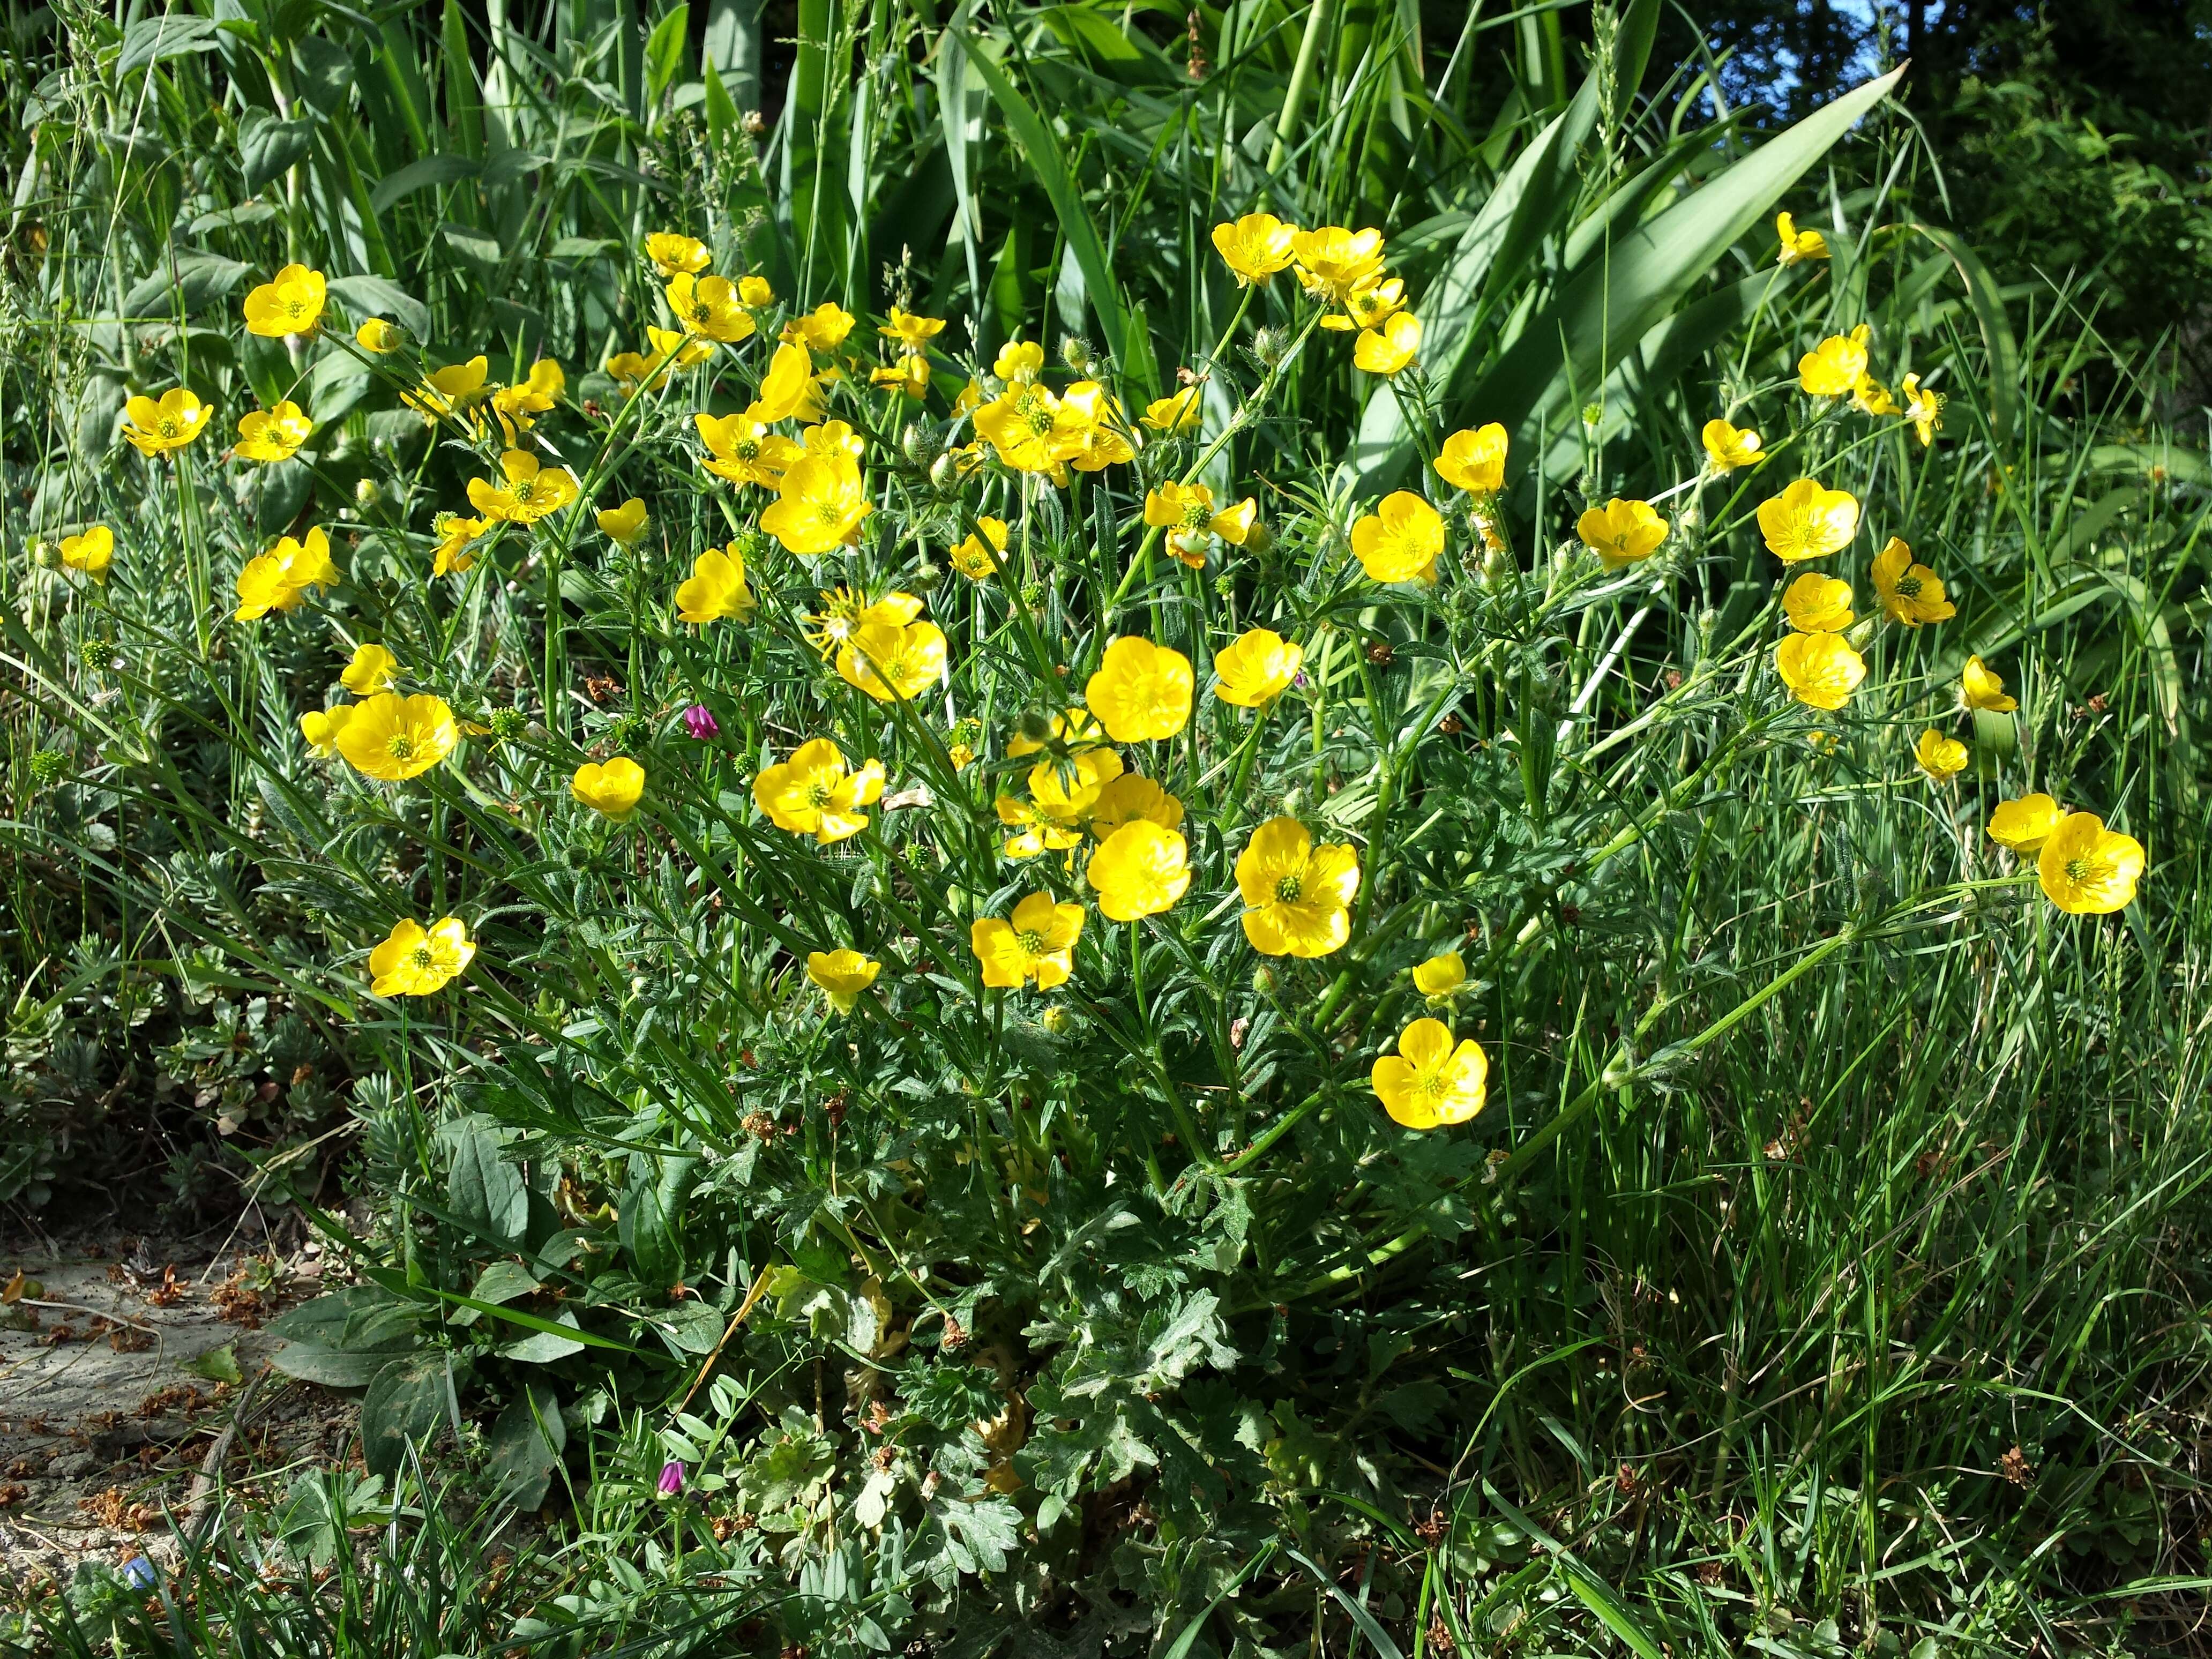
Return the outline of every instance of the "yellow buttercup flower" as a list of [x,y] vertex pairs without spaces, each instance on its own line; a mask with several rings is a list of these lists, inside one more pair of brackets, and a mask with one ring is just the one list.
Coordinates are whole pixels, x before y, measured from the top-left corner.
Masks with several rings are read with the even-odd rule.
[[874,509],[858,465],[849,454],[841,452],[830,454],[805,453],[786,470],[779,485],[779,499],[762,514],[758,526],[793,553],[809,556],[823,554],[858,540],[859,526]]
[[434,574],[464,574],[474,565],[475,555],[468,550],[470,544],[490,530],[493,520],[442,512],[434,520],[433,531],[441,538],[434,556]]
[[1445,951],[1413,966],[1412,975],[1416,988],[1432,1001],[1448,997],[1464,984],[1467,978],[1463,959],[1458,951]]
[[1922,388],[1917,374],[1907,374],[1903,379],[1900,388],[1905,400],[1902,413],[1905,419],[1913,426],[1919,441],[1923,447],[1932,444],[1934,434],[1941,428],[1941,410],[1946,400],[1942,394]]
[[707,471],[736,483],[774,489],[779,487],[787,471],[805,454],[799,445],[787,437],[770,432],[765,424],[743,411],[720,417],[702,412],[694,416],[695,426],[708,453],[701,464]]
[[1350,538],[1352,550],[1370,580],[1386,584],[1413,580],[1431,584],[1437,580],[1436,567],[1445,543],[1443,520],[1424,498],[1409,491],[1400,490],[1385,496],[1375,513],[1363,516],[1353,524]]
[[64,568],[76,570],[103,581],[113,559],[114,538],[110,527],[95,523],[77,535],[64,538],[58,545]]
[[725,550],[707,549],[694,559],[690,576],[678,586],[674,595],[679,620],[687,623],[702,624],[728,618],[748,620],[756,607],[756,599],[749,587],[742,548],[734,541]]
[[1079,823],[1089,816],[1103,787],[1123,775],[1124,766],[1119,754],[1109,748],[1097,748],[1063,761],[1049,760],[1032,768],[1028,777],[1031,795],[1038,809],[1058,823]]
[[626,394],[644,391],[658,390],[667,383],[669,374],[665,366],[656,369],[654,361],[641,354],[632,352],[621,352],[606,358],[604,366],[605,372],[621,386]]
[[1963,771],[1968,763],[1969,753],[1966,745],[1957,739],[1947,737],[1933,727],[1923,731],[1915,744],[1915,760],[1928,777],[1938,782],[1948,781]]
[[2069,914],[2103,915],[2119,911],[2133,900],[2146,860],[2143,847],[2132,837],[2106,829],[2098,815],[2077,811],[2062,818],[2041,846],[2038,866],[2039,885],[2056,907]]
[[855,318],[832,301],[824,301],[812,311],[791,319],[785,325],[781,337],[786,341],[797,341],[805,345],[813,353],[829,355],[842,344],[855,325]]
[[1786,562],[1794,562],[1831,556],[1848,545],[1857,532],[1861,504],[1847,491],[1825,489],[1815,478],[1799,478],[1759,506],[1756,517],[1768,550]]
[[1400,312],[1388,319],[1380,327],[1361,331],[1355,346],[1354,366],[1365,372],[1389,378],[1414,363],[1422,337],[1422,327],[1417,317],[1408,312]]
[[1776,667],[1786,687],[1797,700],[1811,708],[1832,711],[1843,708],[1867,673],[1864,660],[1840,632],[1792,633],[1779,641],[1776,650]]
[[1045,360],[1044,349],[1041,343],[1014,339],[1001,346],[994,359],[993,371],[996,377],[1012,386],[1034,383],[1042,371]]
[[1133,635],[1114,639],[1107,647],[1099,669],[1088,678],[1084,701],[1115,742],[1126,743],[1170,738],[1183,728],[1190,716],[1194,680],[1190,662],[1180,652]]
[[481,354],[466,362],[431,371],[413,392],[401,394],[401,402],[419,411],[427,424],[434,426],[441,418],[453,418],[473,431],[480,426],[473,412],[489,394],[485,389],[489,374],[489,357]]
[[873,368],[869,376],[871,385],[894,391],[911,399],[919,401],[924,398],[932,376],[931,366],[927,357],[911,354],[900,356],[894,364]]
[[1018,861],[1038,856],[1047,850],[1063,850],[1079,845],[1083,833],[1071,822],[1056,817],[1039,803],[1000,794],[994,800],[994,810],[1001,824],[1011,832],[1001,844],[1004,856]]
[[975,433],[991,444],[1001,463],[1017,471],[1045,474],[1063,483],[1068,452],[1083,441],[1086,423],[1082,411],[1066,404],[1041,385],[1018,380],[1011,382],[1006,393],[975,410],[972,418]]
[[1098,896],[1101,912],[1109,921],[1127,922],[1168,910],[1183,896],[1192,879],[1187,860],[1188,845],[1180,833],[1141,818],[1123,824],[1102,842],[1086,866],[1085,881]]
[[1856,381],[1850,394],[1853,404],[1860,411],[1872,416],[1884,416],[1896,414],[1898,410],[1887,390],[1870,374],[1862,374]]
[[604,763],[586,763],[578,768],[571,781],[572,797],[614,822],[624,822],[633,816],[644,792],[646,775],[641,764],[628,757],[617,756]]
[[649,523],[649,514],[642,499],[632,497],[616,507],[599,510],[595,515],[599,529],[611,540],[625,547],[633,544],[642,536]]
[[1212,228],[1212,244],[1241,286],[1262,282],[1292,264],[1298,229],[1268,213],[1254,213]]
[[329,555],[328,538],[319,526],[311,528],[304,540],[282,537],[273,549],[247,562],[235,580],[241,604],[235,615],[240,621],[254,620],[271,611],[289,611],[298,607],[309,589],[337,585],[340,577]]
[[1856,619],[1852,606],[1853,592],[1848,581],[1808,571],[1798,575],[1784,592],[1782,603],[1790,627],[1804,633],[1838,633],[1850,627]]
[[355,340],[362,349],[374,355],[385,355],[397,349],[405,342],[405,331],[398,325],[381,318],[372,317],[364,320],[356,331]]
[[1018,903],[1009,919],[981,918],[970,924],[971,948],[981,964],[982,984],[990,988],[1015,988],[1033,979],[1039,989],[1050,989],[1066,981],[1073,973],[1072,951],[1083,929],[1085,916],[1081,905],[1055,902],[1047,892],[1030,893]]
[[537,416],[554,408],[566,391],[565,374],[557,362],[550,358],[537,360],[524,381],[495,391],[489,401],[510,445],[517,441],[517,434],[531,429]]
[[1309,294],[1328,303],[1342,306],[1352,294],[1379,274],[1383,257],[1382,233],[1372,228],[1354,232],[1340,227],[1324,227],[1315,230],[1297,232],[1292,239],[1293,258],[1300,282]]
[[907,313],[895,306],[890,311],[888,322],[877,330],[880,337],[897,341],[905,355],[918,355],[925,351],[929,344],[946,326],[945,320]]
[[381,644],[364,643],[356,647],[339,679],[346,689],[360,697],[371,696],[387,689],[398,672],[398,664],[396,656]]
[[309,333],[315,328],[325,306],[326,284],[324,274],[296,263],[282,268],[272,281],[252,289],[244,302],[243,313],[248,331],[256,336],[275,337]]
[[843,420],[830,420],[805,427],[800,435],[801,449],[807,454],[827,456],[842,454],[858,461],[865,456],[866,446],[865,438]]
[[372,994],[382,997],[431,995],[467,969],[477,951],[459,918],[447,916],[426,927],[406,918],[395,923],[386,939],[371,951],[368,960]]
[[689,334],[680,330],[666,330],[649,324],[645,330],[653,359],[677,368],[689,368],[709,360],[716,349],[714,342]]
[[179,449],[196,440],[212,416],[212,410],[187,388],[177,386],[157,400],[139,395],[128,398],[121,435],[143,453],[151,455]]
[[1603,509],[1590,507],[1579,515],[1577,525],[1578,538],[1599,555],[1601,562],[1608,571],[1648,558],[1666,539],[1670,531],[1665,519],[1645,501],[1613,498]]
[[1446,439],[1433,465],[1435,471],[1448,483],[1476,496],[1495,495],[1503,489],[1509,437],[1502,423],[1490,422],[1478,428],[1456,431]]
[[1762,440],[1757,431],[1736,427],[1723,418],[1708,421],[1701,430],[1701,441],[1712,471],[1720,473],[1757,464],[1761,458]]
[[1125,772],[1108,781],[1099,792],[1090,811],[1089,826],[1091,835],[1103,841],[1126,824],[1139,821],[1149,822],[1168,830],[1178,830],[1185,817],[1182,801],[1152,781],[1134,773]]
[[975,520],[989,545],[973,533],[950,550],[949,560],[954,568],[972,580],[980,580],[994,576],[998,568],[993,553],[1003,554],[1008,544],[1009,528],[1005,520],[985,515]]
[[757,275],[746,275],[740,277],[738,285],[740,301],[748,307],[757,309],[774,304],[775,297],[772,286],[766,278]]
[[1303,649],[1269,629],[1257,628],[1248,630],[1215,656],[1216,696],[1222,702],[1241,708],[1261,708],[1270,703],[1293,683],[1303,665]]
[[1342,947],[1350,937],[1349,906],[1358,888],[1359,872],[1355,851],[1346,844],[1315,844],[1304,824],[1284,815],[1261,823],[1236,861],[1235,878],[1245,906],[1241,922],[1249,942],[1263,955],[1316,958]]
[[472,505],[489,520],[533,525],[576,501],[580,490],[574,474],[564,466],[546,467],[530,452],[510,448],[500,459],[504,483],[495,483],[485,479],[471,479],[466,489]]
[[1802,390],[1811,395],[1830,397],[1850,396],[1867,368],[1870,325],[1860,324],[1850,336],[1831,336],[1824,339],[1814,350],[1800,357],[1799,375]]
[[1370,279],[1346,298],[1344,313],[1323,315],[1320,325],[1327,330],[1341,332],[1378,330],[1404,308],[1405,286],[1400,278],[1376,278]]
[[736,343],[752,336],[757,325],[750,311],[744,307],[735,284],[719,276],[696,276],[687,272],[672,277],[663,293],[670,309],[687,332],[716,342]]
[[1150,402],[1139,422],[1146,428],[1170,436],[1186,434],[1198,429],[1202,421],[1201,387],[1195,385]]
[[1883,610],[1893,620],[1910,628],[1947,620],[1956,615],[1954,605],[1948,601],[1943,583],[1929,568],[1914,562],[1911,547],[1900,538],[1892,538],[1872,562],[1872,579]]
[[341,704],[325,710],[312,710],[302,714],[300,720],[301,735],[315,756],[326,759],[338,755],[337,738],[354,712],[354,705]]
[[1463,1123],[1479,1115],[1486,1102],[1487,1059],[1480,1044],[1470,1038],[1455,1042],[1452,1030],[1439,1020],[1426,1018],[1412,1022],[1400,1036],[1397,1054],[1378,1057],[1370,1076],[1373,1089],[1392,1120],[1407,1127],[1421,1130]]
[[704,243],[686,234],[663,232],[649,234],[645,240],[645,252],[665,278],[704,271],[711,262],[711,253]]
[[1963,704],[1966,708],[2002,713],[2017,710],[2018,700],[2006,694],[2002,678],[1986,665],[1978,655],[1970,656],[1962,672],[1960,692]]
[[838,1013],[851,1013],[860,995],[874,984],[881,971],[881,963],[852,949],[842,949],[833,952],[810,951],[805,963],[808,978],[826,993],[833,1008]]
[[880,622],[863,622],[838,652],[835,665],[840,678],[878,702],[913,701],[945,677],[947,644],[942,630],[932,622],[920,621],[901,625]]
[[1100,382],[1087,380],[1070,384],[1062,397],[1063,408],[1073,414],[1076,422],[1067,435],[1061,456],[1078,472],[1097,472],[1109,465],[1127,464],[1134,459],[1135,450],[1129,438],[1126,415]]
[[240,417],[237,427],[238,441],[233,453],[240,459],[264,465],[289,460],[313,432],[313,422],[295,403],[283,399],[270,411],[252,411]]
[[919,597],[902,591],[891,591],[872,601],[862,590],[842,585],[823,593],[821,609],[808,615],[805,638],[826,657],[854,638],[862,624],[872,623],[901,628],[920,617],[924,604]]
[[1808,260],[1823,260],[1831,257],[1825,238],[1818,230],[1798,230],[1792,215],[1785,211],[1777,214],[1776,228],[1780,244],[1777,263],[1785,266]]
[[362,774],[390,782],[410,779],[439,764],[459,742],[459,730],[450,708],[441,698],[428,693],[408,696],[387,690],[358,704],[337,732],[338,753]]
[[2002,801],[1994,811],[1987,828],[1988,836],[2000,844],[2016,852],[2034,852],[2042,847],[2066,816],[2055,799],[2046,793],[2033,793],[2022,797]]
[[1143,514],[1146,525],[1170,530],[1166,539],[1170,552],[1193,568],[1204,566],[1204,539],[1211,535],[1240,547],[1247,541],[1256,516],[1256,501],[1248,496],[1224,511],[1216,512],[1212,488],[1203,483],[1186,484],[1169,480],[1147,493]]
[[869,822],[863,809],[880,799],[886,776],[880,760],[871,758],[855,771],[833,741],[817,737],[802,744],[787,761],[764,768],[755,778],[752,793],[756,804],[777,828],[795,834],[813,836],[819,844],[830,845],[860,834]]

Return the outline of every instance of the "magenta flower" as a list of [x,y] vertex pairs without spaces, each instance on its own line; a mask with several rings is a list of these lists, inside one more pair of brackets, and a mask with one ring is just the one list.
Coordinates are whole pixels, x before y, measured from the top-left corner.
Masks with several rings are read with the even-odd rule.
[[665,1464],[659,1476],[658,1491],[662,1496],[672,1497],[679,1493],[683,1488],[685,1474],[685,1465],[680,1461],[672,1459]]
[[694,704],[684,709],[683,718],[689,733],[694,739],[704,742],[719,735],[719,725],[711,712],[704,705]]

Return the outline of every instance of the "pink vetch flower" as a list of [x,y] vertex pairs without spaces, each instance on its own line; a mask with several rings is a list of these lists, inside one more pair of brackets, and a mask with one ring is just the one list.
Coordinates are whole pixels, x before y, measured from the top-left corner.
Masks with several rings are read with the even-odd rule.
[[658,1479],[658,1491],[663,1497],[673,1497],[680,1492],[684,1483],[685,1466],[681,1461],[672,1459],[665,1463]]
[[[713,714],[704,705],[694,704],[686,708],[683,715],[684,724],[691,738],[702,742],[709,740],[719,735],[719,725]],[[671,1465],[678,1468],[680,1480],[680,1465]]]

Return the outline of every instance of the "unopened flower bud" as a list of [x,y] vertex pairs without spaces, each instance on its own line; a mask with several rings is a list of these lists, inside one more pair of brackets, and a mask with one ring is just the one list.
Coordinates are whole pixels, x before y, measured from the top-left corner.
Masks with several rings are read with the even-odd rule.
[[1254,356],[1266,367],[1272,368],[1279,364],[1285,349],[1285,343],[1281,334],[1276,330],[1264,326],[1255,331],[1250,349]]
[[1062,339],[1060,354],[1066,366],[1079,375],[1088,376],[1095,362],[1092,349],[1088,341],[1079,335],[1069,334]]
[[383,499],[383,490],[377,480],[372,477],[364,477],[356,481],[354,493],[356,504],[364,508],[375,507]]
[[1276,539],[1272,531],[1264,521],[1255,520],[1248,531],[1243,546],[1246,552],[1256,557],[1263,557],[1272,550]]
[[936,456],[928,465],[928,477],[933,486],[939,491],[949,493],[957,482],[958,459],[951,452],[948,451]]
[[909,422],[903,428],[901,440],[902,451],[909,464],[925,469],[930,468],[939,455],[939,447],[933,434],[921,423]]
[[1277,986],[1277,977],[1273,969],[1263,964],[1255,968],[1252,976],[1253,988],[1259,994],[1273,996]]
[[30,553],[33,562],[41,568],[58,568],[61,562],[61,554],[58,544],[44,538],[37,538],[31,542]]
[[1041,712],[1033,709],[1025,712],[1021,718],[1018,729],[1021,736],[1029,742],[1042,744],[1050,737],[1051,729],[1049,722]]

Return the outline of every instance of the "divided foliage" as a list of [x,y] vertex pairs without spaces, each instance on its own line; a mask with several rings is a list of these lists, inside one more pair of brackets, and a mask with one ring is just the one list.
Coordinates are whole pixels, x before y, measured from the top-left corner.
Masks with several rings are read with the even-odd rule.
[[[1282,1653],[1360,1640],[1386,1656],[1465,1650],[1969,1653],[2097,1646],[2200,1594],[2206,1049],[2202,538],[2211,469],[2122,404],[2080,423],[2049,413],[2086,351],[2070,292],[2007,293],[1931,203],[1886,74],[1769,137],[1694,118],[1702,64],[1653,64],[1656,3],[1600,9],[1574,74],[1555,11],[1468,12],[1451,40],[1373,0],[1195,9],[799,3],[784,80],[755,8],[343,9],[222,0],[209,10],[16,21],[4,70],[14,192],[0,327],[11,967],[7,1196],[36,1201],[70,1132],[178,1089],[349,1255],[356,1283],[284,1316],[285,1371],[362,1395],[365,1473],[305,1478],[273,1521],[291,1560],[337,1559],[356,1524],[445,1549],[412,1449],[450,1436],[488,1498],[560,1514],[567,1541],[514,1571],[510,1638],[556,1654],[636,1637],[663,1651]],[[1773,665],[1790,629],[1757,508],[1800,476],[1856,497],[1859,533],[1823,567],[1856,589],[1868,682],[1832,714],[1791,699]],[[1379,227],[1421,331],[1417,364],[1378,378],[1289,275],[1240,285],[1211,232],[1260,207],[1304,226]],[[1135,922],[1099,913],[1096,823],[1030,810],[1083,782],[1085,696],[1126,767],[1177,796],[1189,884]],[[2095,811],[2148,847],[2142,899],[2113,917],[2063,915],[1984,830],[1995,804],[2033,789]],[[1357,854],[1342,943],[1310,959],[1256,951],[1237,862],[1274,818]],[[382,779],[302,741],[361,645],[459,718],[444,765]],[[441,1599],[348,1575],[271,1594],[276,1649],[498,1642]],[[1469,1123],[1401,1130],[1369,1080],[1407,1023],[1433,1012],[1486,1050],[1487,1105]],[[848,837],[796,836],[762,808],[761,775],[816,738],[887,773]],[[695,418],[763,422],[866,479],[866,507],[710,476]],[[697,237],[714,271],[767,283],[701,362],[670,364],[653,232]],[[970,930],[1040,890],[1085,912],[1063,986],[990,986]],[[1799,390],[1799,356],[1864,323],[1881,376],[1943,389],[1942,433]],[[1021,405],[1023,375],[1091,410],[1099,467],[1024,469],[960,394]],[[1099,700],[1109,642],[1133,636],[1180,653],[1195,692],[1163,729],[1125,736]],[[1425,495],[1447,526],[1433,585],[1373,580],[1354,528],[1393,489]],[[432,996],[373,995],[393,926],[457,916],[477,953]],[[1921,629],[1880,623],[1867,561],[1893,534],[1942,574],[1958,615]],[[488,509],[509,451],[572,469],[578,501],[458,542],[444,514]],[[849,643],[867,601],[937,629],[945,664],[893,697]],[[240,302],[295,260],[330,278],[320,334],[246,333]],[[1230,643],[1260,626],[1302,647],[1302,677],[1255,708],[1218,695]],[[152,456],[118,435],[128,400],[181,386],[216,409],[210,434]],[[1623,495],[1668,509],[1656,556],[1602,562],[1575,537],[1580,514]],[[1202,484],[1266,527],[1175,551],[1146,499]],[[242,620],[249,561],[324,532],[331,576]],[[1431,465],[1444,434],[1497,422],[1509,442],[1502,489],[1455,491]],[[676,592],[722,546],[742,554],[751,609],[686,623]],[[291,459],[224,456],[238,416],[290,399],[314,426]],[[337,1127],[378,1220],[356,1239],[334,1218],[313,1135]],[[892,310],[948,319],[920,399],[899,390]],[[810,345],[824,430],[770,376],[784,324]],[[1711,469],[1698,434],[1717,416],[1765,434],[1761,466]],[[805,964],[845,947],[880,964],[840,1012]],[[1958,710],[1970,656],[2001,669],[2018,711]],[[848,514],[824,551],[777,527],[788,497]],[[1826,233],[1826,259],[1776,265],[1777,210]],[[1911,758],[1923,727],[1964,740],[1963,770],[1932,782]],[[1455,948],[1468,978],[1430,1006],[1408,970]],[[56,563],[95,522],[115,537],[102,580]],[[571,780],[622,755],[642,767],[641,800]],[[1473,108],[1472,62],[1504,51],[1513,95]],[[203,1599],[198,1644],[263,1616],[239,1599]],[[1008,538],[975,577],[951,562],[989,518]],[[103,1604],[118,1643],[185,1629]],[[649,517],[625,540],[594,517],[634,497]],[[1027,811],[1045,847],[1011,857],[1007,818]],[[349,337],[374,316],[405,334],[382,353]],[[1193,431],[1156,405],[1194,387]]]

